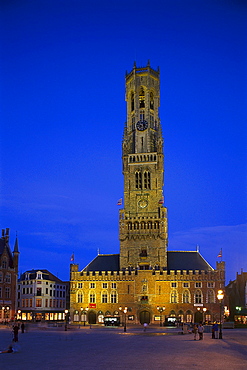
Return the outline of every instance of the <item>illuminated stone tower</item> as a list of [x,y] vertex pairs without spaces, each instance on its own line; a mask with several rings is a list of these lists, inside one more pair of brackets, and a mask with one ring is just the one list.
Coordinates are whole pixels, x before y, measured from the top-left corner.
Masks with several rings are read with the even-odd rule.
[[132,269],[149,270],[158,269],[162,270],[167,268],[167,214],[166,209],[163,205],[164,165],[163,142],[161,126],[159,116],[160,92],[159,70],[153,70],[149,64],[145,67],[137,68],[135,64],[132,71],[126,75],[126,86],[127,120],[125,127],[122,148],[123,173],[124,177],[124,209],[120,209],[119,227],[120,249],[120,269]]

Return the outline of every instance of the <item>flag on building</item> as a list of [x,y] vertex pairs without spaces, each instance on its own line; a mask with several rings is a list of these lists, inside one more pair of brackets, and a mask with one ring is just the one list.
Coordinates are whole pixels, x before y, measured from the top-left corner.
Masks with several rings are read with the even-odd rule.
[[117,203],[117,205],[122,205],[122,198],[120,198]]
[[73,252],[70,259],[71,262],[74,262],[74,252]]
[[164,197],[163,195],[161,199],[160,199],[158,203],[161,204],[165,203],[164,202]]
[[222,258],[222,249],[220,249],[220,251],[217,257],[220,258]]

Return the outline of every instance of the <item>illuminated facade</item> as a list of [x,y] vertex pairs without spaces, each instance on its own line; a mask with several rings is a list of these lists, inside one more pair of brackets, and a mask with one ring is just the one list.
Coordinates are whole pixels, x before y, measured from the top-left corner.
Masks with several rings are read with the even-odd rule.
[[64,320],[65,318],[65,310],[67,307],[68,283],[62,281],[47,270],[36,270],[29,270],[22,274],[18,281],[17,298],[17,318],[21,320],[43,321]]
[[13,253],[11,252],[9,242],[9,228],[5,228],[7,229],[2,229],[2,235],[0,239],[0,322],[3,322],[12,320],[15,318],[16,308],[16,291],[18,272],[19,249],[18,246],[18,240],[16,237]]
[[[85,321],[85,317],[91,323],[102,322],[104,317],[117,316],[123,316],[128,322],[137,323],[151,323],[171,317],[184,322],[199,321],[205,320],[210,321],[216,318],[218,313],[217,290],[223,287],[225,277],[224,262],[217,263],[216,269],[212,268],[198,252],[172,251],[167,250],[168,241],[167,228],[167,211],[164,205],[163,187],[164,183],[164,159],[162,130],[159,116],[160,94],[160,81],[159,70],[153,70],[149,64],[145,67],[137,68],[135,64],[132,71],[126,75],[126,87],[127,121],[125,125],[122,147],[122,155],[124,182],[124,206],[119,213],[119,228],[120,254],[108,255],[99,255],[80,272],[78,264],[71,264],[70,289],[70,315],[73,321]],[[119,307],[127,307],[127,313],[123,314]]]

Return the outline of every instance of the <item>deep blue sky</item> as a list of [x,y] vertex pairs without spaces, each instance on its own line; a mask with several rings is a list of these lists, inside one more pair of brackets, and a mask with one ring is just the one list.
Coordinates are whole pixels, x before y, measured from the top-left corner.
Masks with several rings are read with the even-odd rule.
[[18,231],[20,251],[20,272],[33,268],[46,268],[64,280],[69,280],[70,255],[75,252],[75,261],[82,269],[98,253],[119,253],[117,200],[123,195],[123,180],[121,158],[121,145],[124,123],[126,119],[125,92],[125,72],[131,70],[135,59],[138,66],[145,66],[149,58],[152,68],[160,67],[161,87],[160,115],[165,143],[165,204],[168,208],[169,222],[169,250],[195,250],[198,243],[201,253],[214,268],[221,247],[227,268],[227,282],[243,269],[247,272],[246,221],[247,200],[246,195],[246,10],[245,1],[215,0],[188,1],[168,0],[128,0],[110,1],[56,0],[48,1],[2,0],[0,29],[1,35],[0,65],[1,107],[1,189],[0,228],[11,228],[11,247]]

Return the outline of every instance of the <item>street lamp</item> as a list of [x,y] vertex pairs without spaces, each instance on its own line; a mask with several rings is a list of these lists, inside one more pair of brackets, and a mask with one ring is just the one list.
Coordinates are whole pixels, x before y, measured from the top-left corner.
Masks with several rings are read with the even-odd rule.
[[165,309],[165,307],[163,307],[157,306],[157,310],[159,311],[160,315],[160,327],[162,327],[162,313]]
[[206,319],[205,315],[207,310],[207,308],[203,307],[203,321],[205,324],[206,320],[204,319]]
[[126,314],[128,310],[128,309],[126,306],[125,308],[119,307],[119,310],[123,312],[124,314],[124,332],[126,332]]
[[220,302],[220,324],[219,339],[222,339],[222,301],[224,297],[224,293],[223,290],[218,290],[218,292],[217,297]]
[[65,331],[67,331],[67,316],[69,311],[67,310],[69,309],[65,309],[64,313],[65,311]]

